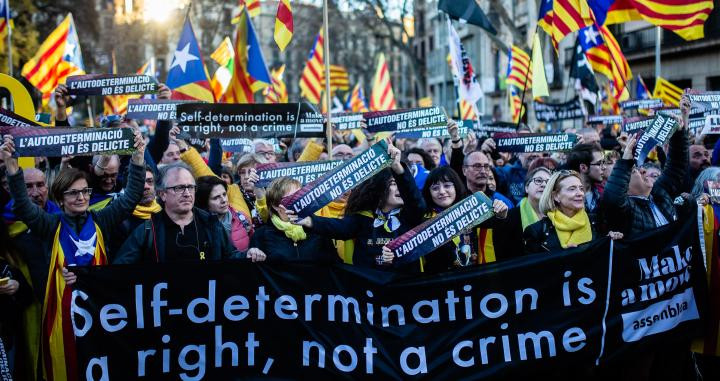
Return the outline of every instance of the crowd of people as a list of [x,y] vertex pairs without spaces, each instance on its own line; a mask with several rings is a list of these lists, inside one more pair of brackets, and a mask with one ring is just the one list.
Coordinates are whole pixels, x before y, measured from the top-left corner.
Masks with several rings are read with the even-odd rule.
[[[697,207],[709,205],[705,180],[720,181],[717,148],[711,138],[687,132],[690,103],[683,97],[678,128],[665,146],[657,146],[643,166],[636,166],[633,156],[637,139],[610,126],[589,126],[567,132],[578,134],[578,144],[568,152],[499,153],[493,138],[473,133],[461,138],[456,122],[448,121],[449,139],[386,139],[392,165],[302,220],[280,202],[303,185],[291,178],[275,178],[266,188],[256,187],[259,178],[256,167],[262,163],[350,159],[372,145],[374,134],[334,132],[332,152],[327,152],[322,139],[253,140],[252,153],[226,153],[216,138],[197,145],[179,138],[179,129],[170,121],[158,121],[150,127],[122,118],[103,118],[104,127],[127,127],[135,130],[134,155],[98,155],[90,157],[36,158],[34,168],[18,168],[13,136],[5,135],[0,148],[3,218],[0,228],[0,278],[9,278],[0,287],[0,337],[11,356],[19,379],[41,379],[42,357],[38,357],[40,314],[47,292],[63,282],[70,287],[77,279],[71,267],[142,263],[197,262],[234,259],[268,263],[297,260],[348,264],[387,271],[436,273],[580,246],[599,238],[628,239],[693,214]],[[441,247],[412,263],[397,264],[387,243],[474,193],[482,192],[493,201],[494,217],[477,226],[462,232]],[[55,125],[67,125],[68,90],[61,84],[56,91]],[[704,357],[703,370],[718,375],[717,357]],[[170,91],[163,84],[157,97],[170,98]],[[518,133],[532,132],[527,126],[520,125]]]

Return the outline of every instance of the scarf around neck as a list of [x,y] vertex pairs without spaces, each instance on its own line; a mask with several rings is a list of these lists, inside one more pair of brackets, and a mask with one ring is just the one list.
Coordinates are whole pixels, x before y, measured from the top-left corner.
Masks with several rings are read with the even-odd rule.
[[299,241],[308,238],[302,226],[292,224],[292,223],[281,220],[278,216],[273,214],[271,217],[271,221],[274,226],[285,234],[287,238],[291,239],[295,243]]
[[382,212],[380,209],[376,209],[375,214],[375,218],[373,223],[373,227],[376,228],[382,226],[388,232],[393,232],[400,227],[401,223],[397,216],[400,212],[402,208],[396,208],[387,213]]
[[133,211],[133,216],[137,217],[141,219],[146,220],[150,218],[154,214],[160,212],[162,208],[159,203],[154,199],[151,204],[147,206],[145,206],[138,204]]
[[585,210],[583,209],[572,217],[568,217],[559,210],[551,211],[547,212],[547,216],[551,220],[556,231],[561,245],[564,249],[571,245],[579,245],[588,242],[592,240],[592,233],[591,224],[588,216]]
[[523,231],[530,225],[540,220],[532,206],[527,197],[524,197],[520,202],[519,206],[520,210],[521,222]]

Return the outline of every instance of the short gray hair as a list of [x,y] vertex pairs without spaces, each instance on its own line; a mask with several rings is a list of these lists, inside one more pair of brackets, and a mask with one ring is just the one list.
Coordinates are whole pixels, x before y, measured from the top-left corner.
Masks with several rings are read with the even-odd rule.
[[163,166],[158,169],[158,179],[156,182],[156,190],[162,190],[166,189],[166,180],[171,172],[175,172],[180,170],[184,170],[191,174],[194,178],[193,172],[191,170],[186,164],[182,163],[174,163]]

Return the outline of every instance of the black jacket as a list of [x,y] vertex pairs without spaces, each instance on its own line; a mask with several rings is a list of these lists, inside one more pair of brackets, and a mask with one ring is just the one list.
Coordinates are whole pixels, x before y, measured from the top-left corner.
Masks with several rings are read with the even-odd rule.
[[[656,225],[649,200],[628,196],[628,190],[633,164],[633,160],[622,160],[617,161],[604,189],[601,205],[604,208],[609,230],[622,232],[626,239],[639,233],[655,229]],[[670,223],[677,219],[677,211],[673,203],[674,199],[682,193],[683,181],[687,171],[689,163],[687,134],[683,130],[675,133],[670,141],[667,164],[652,188],[650,196],[660,211]]]
[[522,222],[520,211],[520,207],[517,206],[509,210],[505,222],[496,227],[493,231],[493,243],[495,247],[496,258],[498,261],[510,259],[524,255],[523,233]]
[[[163,263],[168,261],[165,245],[166,228],[163,211],[155,214],[148,220],[135,229],[120,248],[111,263],[115,264],[150,263]],[[197,226],[205,230],[205,237],[209,237],[207,242],[203,242],[201,250],[205,251],[207,260],[217,260],[235,258],[245,258],[245,253],[238,252],[231,244],[223,227],[217,217],[197,208],[193,208],[193,213],[195,217]]]
[[[539,221],[527,227],[523,234],[523,238],[525,246],[524,252],[526,255],[541,252],[552,252],[559,251],[564,249],[561,245],[560,241],[552,221],[547,216]],[[598,238],[594,221],[591,220],[592,237],[591,241]]]
[[286,236],[283,232],[277,229],[271,222],[262,226],[256,230],[251,238],[249,247],[261,249],[267,256],[267,261],[283,261],[300,260],[322,262],[337,262],[339,258],[336,250],[329,238],[310,232],[307,233],[307,238],[296,243]]
[[[352,259],[354,265],[386,269],[386,266],[378,266],[375,258],[382,254],[382,246],[420,224],[424,221],[425,201],[416,185],[413,176],[406,167],[403,176],[392,173],[404,203],[404,207],[397,216],[401,224],[399,228],[392,232],[388,232],[381,226],[377,228],[373,226],[374,217],[358,214],[345,215],[342,219],[311,216],[313,228],[309,231],[334,239],[345,240],[354,240],[354,249]],[[420,272],[419,264],[412,263],[405,266],[401,266],[403,270]],[[368,211],[372,214],[376,211]]]
[[19,287],[17,291],[14,295],[0,295],[0,327],[0,337],[5,345],[5,350],[10,350],[14,344],[14,338],[22,334],[21,328],[22,316],[23,310],[33,302],[33,295],[28,283],[20,270],[9,265],[4,259],[0,258],[0,278],[8,277],[19,282]]

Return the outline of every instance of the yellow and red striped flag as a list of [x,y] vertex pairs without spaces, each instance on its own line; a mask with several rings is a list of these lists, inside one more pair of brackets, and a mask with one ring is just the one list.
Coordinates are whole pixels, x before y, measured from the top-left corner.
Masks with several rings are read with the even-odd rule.
[[[349,80],[349,76],[345,67],[338,65],[330,65],[330,84],[331,92],[335,90],[348,91],[350,88]],[[324,90],[325,85],[324,78],[324,69],[323,71],[322,79],[321,84]]]
[[323,43],[323,30],[321,29],[315,40],[314,44],[302,73],[299,86],[301,91],[301,96],[306,98],[310,102],[316,104],[320,104],[320,97],[323,87],[324,67],[323,54],[324,50]]
[[629,98],[628,80],[632,79],[632,73],[629,65],[621,50],[620,46],[608,28],[604,25],[599,27],[592,25],[581,30],[579,34],[579,40],[587,58],[594,71],[604,75],[613,82],[613,95],[617,100],[622,101]]
[[512,86],[508,86],[508,94],[510,106],[511,114],[511,118],[513,123],[518,123],[522,116],[526,111],[524,107],[522,107],[522,101],[518,89]]
[[[123,94],[119,95],[105,96],[103,103],[103,115],[113,115],[122,114],[126,113],[127,109],[127,104],[128,96]],[[118,74],[116,64],[115,51],[113,50],[111,54],[111,74]]]
[[227,89],[232,78],[232,72],[234,65],[235,52],[229,37],[225,37],[225,38],[210,56],[214,61],[220,65],[215,72],[211,81],[211,86],[215,99],[220,99]]
[[265,65],[258,39],[255,33],[254,28],[247,12],[243,12],[237,30],[235,45],[234,72],[228,88],[224,96],[224,101],[228,103],[254,103],[254,93],[270,85],[271,81],[270,75]]
[[255,17],[259,14],[261,10],[260,5],[260,0],[238,0],[238,5],[236,6],[232,16],[231,23],[236,24],[240,23],[242,13],[246,7],[250,17]]
[[506,84],[509,86],[516,86],[521,92],[525,88],[526,84],[531,84],[530,62],[530,55],[516,46],[512,44],[508,57],[508,63]]
[[10,31],[10,29],[14,28],[13,21],[10,16],[9,0],[0,0],[0,48],[4,48],[4,43],[5,45],[7,35]]
[[275,69],[271,69],[271,74],[272,84],[264,90],[265,99],[265,103],[288,103],[288,94],[286,86],[282,78],[285,70],[285,66],[284,64],[279,67]]
[[72,15],[68,14],[58,27],[53,31],[41,45],[36,54],[23,66],[21,74],[35,87],[43,94],[43,105],[47,105],[54,90],[58,84],[64,84],[67,76],[85,74],[81,51]]
[[365,112],[369,111],[362,87],[358,84],[356,84],[351,93],[345,108],[352,112]]
[[662,77],[658,77],[656,80],[655,86],[653,94],[653,98],[658,98],[663,100],[666,105],[678,107],[680,103],[681,98],[683,94],[683,90]]
[[607,13],[605,24],[613,24],[636,20],[644,20],[652,24],[672,31],[686,40],[692,40],[704,38],[704,25],[715,5],[712,0],[615,0]]
[[[592,12],[587,0],[553,0],[548,2],[543,1],[540,7],[540,15],[538,25],[544,29],[547,34],[551,35],[553,44],[556,50],[560,41],[567,35],[571,33],[593,24]],[[551,7],[546,3],[552,3]]]
[[278,5],[275,23],[274,35],[274,39],[279,47],[280,51],[284,51],[286,47],[291,41],[293,34],[293,15],[289,0],[281,0]]
[[461,114],[460,116],[461,120],[476,120],[477,118],[476,114],[474,110],[473,104],[465,100],[461,99],[460,102],[460,108]]
[[375,73],[370,101],[370,111],[376,111],[392,110],[396,109],[396,104],[389,71],[388,66],[383,53],[380,53],[378,60],[378,65]]

